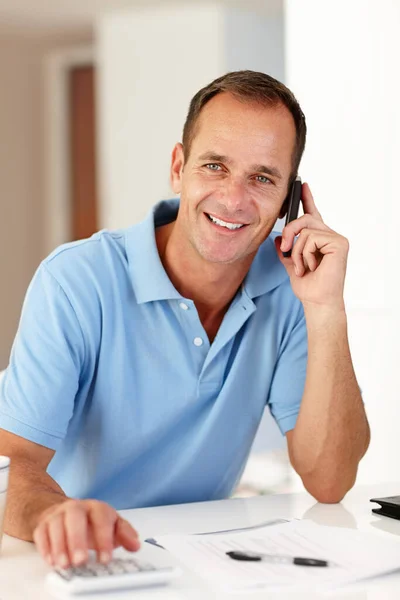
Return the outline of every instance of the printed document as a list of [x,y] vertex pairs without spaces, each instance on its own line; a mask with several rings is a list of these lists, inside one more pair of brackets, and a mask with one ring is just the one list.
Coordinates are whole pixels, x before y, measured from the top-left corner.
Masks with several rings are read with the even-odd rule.
[[[400,541],[391,539],[378,535],[340,527],[323,526],[307,520],[293,521],[244,530],[202,535],[167,535],[158,537],[156,541],[169,551],[191,570],[206,579],[212,587],[222,588],[226,591],[240,591],[262,589],[278,589],[296,587],[296,589],[330,589],[363,579],[380,575],[400,569]],[[234,560],[225,554],[231,550],[321,559],[331,562],[328,567],[317,567],[270,563],[266,561],[256,562],[247,562]]]

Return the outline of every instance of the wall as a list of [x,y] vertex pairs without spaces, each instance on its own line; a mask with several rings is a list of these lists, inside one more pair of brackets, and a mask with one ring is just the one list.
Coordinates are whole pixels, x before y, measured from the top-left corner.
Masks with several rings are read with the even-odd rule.
[[116,228],[140,220],[157,199],[171,196],[169,184],[169,166],[172,147],[180,138],[190,99],[199,88],[227,71],[245,68],[261,69],[281,77],[283,71],[283,30],[282,15],[277,12],[277,1],[272,4],[273,14],[269,17],[258,12],[230,8],[213,3],[174,4],[112,12],[98,20],[97,39],[99,74],[99,115],[98,126],[100,142],[100,193],[102,226]]
[[225,39],[224,48],[227,68],[232,70],[249,69],[266,72],[281,81],[285,79],[284,66],[284,40],[283,7],[279,11],[278,3],[274,4],[274,10],[268,11],[269,3],[265,3],[266,13],[261,16],[260,12],[250,8],[246,11],[242,9],[229,10],[225,12]]
[[34,267],[35,261],[40,255],[40,244],[41,228],[40,215],[42,208],[39,194],[41,165],[38,144],[40,140],[40,121],[37,117],[40,112],[40,67],[29,46],[18,39],[0,36],[0,79],[1,83],[0,104],[0,126],[1,136],[0,157],[1,207],[0,230],[0,269],[1,279],[0,308],[0,368],[5,366],[8,356],[10,344],[14,335],[24,290]]
[[56,37],[44,37],[17,31],[2,31],[0,26],[0,129],[1,133],[0,156],[0,370],[7,365],[11,345],[17,328],[22,302],[27,286],[38,263],[43,258],[45,233],[45,192],[44,137],[46,118],[44,111],[43,58],[52,50],[66,45],[90,41],[91,33],[60,35]]
[[319,207],[326,222],[350,239],[350,253],[346,289],[350,337],[356,371],[366,405],[372,431],[371,447],[360,466],[358,482],[399,480],[400,433],[400,407],[398,385],[398,368],[400,320],[398,314],[399,297],[398,274],[398,226],[400,215],[399,189],[400,123],[398,105],[400,90],[400,72],[398,62],[400,43],[398,32],[400,21],[400,4],[391,0],[382,0],[378,3],[361,0],[326,2],[318,0],[286,0],[286,67],[287,83],[298,96],[308,120],[309,131],[307,148],[302,167],[303,177],[309,180]]

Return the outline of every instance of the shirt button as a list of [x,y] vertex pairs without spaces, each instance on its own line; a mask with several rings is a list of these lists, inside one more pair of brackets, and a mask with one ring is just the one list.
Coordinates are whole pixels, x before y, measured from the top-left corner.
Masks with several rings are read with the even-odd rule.
[[185,311],[188,310],[189,306],[188,308],[188,305],[183,302],[180,302],[179,305],[181,309]]
[[193,341],[194,345],[200,347],[198,346],[202,346],[203,342],[202,338],[198,337],[195,337]]

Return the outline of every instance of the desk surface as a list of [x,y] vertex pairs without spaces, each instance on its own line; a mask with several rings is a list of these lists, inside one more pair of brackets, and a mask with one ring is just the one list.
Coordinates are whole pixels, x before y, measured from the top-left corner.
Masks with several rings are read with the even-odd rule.
[[[370,511],[373,506],[368,499],[372,497],[400,494],[400,483],[369,486],[356,486],[339,505],[320,505],[307,493],[262,496],[249,498],[121,511],[138,530],[142,539],[168,533],[190,533],[212,531],[254,525],[275,517],[307,518],[322,524],[347,527],[372,532],[390,538],[400,535],[400,521],[375,515]],[[5,536],[0,564],[0,600],[14,600],[24,598],[31,600],[49,600],[53,597],[43,583],[48,569],[31,544]],[[131,598],[138,600],[164,600],[242,598],[250,596],[237,594],[227,596],[220,593],[213,595],[202,587],[202,583],[185,569],[184,575],[168,587],[102,595],[90,596],[90,600],[117,600]],[[398,573],[355,585],[339,592],[323,596],[343,600],[398,600],[400,596],[400,569]],[[278,598],[316,598],[321,596],[293,594],[268,593],[268,600]],[[252,594],[251,598],[266,598],[266,591]]]

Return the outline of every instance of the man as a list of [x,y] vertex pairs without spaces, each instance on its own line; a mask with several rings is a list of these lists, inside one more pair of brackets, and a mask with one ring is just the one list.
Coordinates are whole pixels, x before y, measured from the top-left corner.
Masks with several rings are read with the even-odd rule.
[[[311,494],[321,502],[339,502],[354,483],[358,464],[369,444],[369,430],[350,356],[343,292],[349,242],[324,224],[307,184],[303,184],[302,199],[305,215],[285,227],[282,237],[271,233],[277,218],[286,211],[285,198],[298,169],[305,142],[305,119],[295,98],[285,86],[265,74],[246,71],[224,75],[196,94],[192,100],[181,143],[172,152],[171,183],[179,201],[161,202],[147,220],[123,231],[98,233],[90,239],[58,248],[39,268],[28,291],[9,366],[0,393],[0,453],[12,457],[6,532],[34,542],[49,564],[79,564],[86,561],[88,546],[96,548],[100,561],[108,562],[114,545],[134,550],[140,547],[137,534],[114,509],[228,497],[240,476],[266,402],[287,439],[291,462]],[[291,259],[282,256],[294,244]]]

